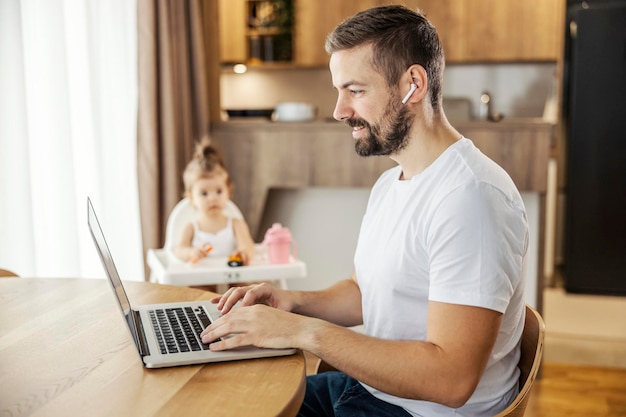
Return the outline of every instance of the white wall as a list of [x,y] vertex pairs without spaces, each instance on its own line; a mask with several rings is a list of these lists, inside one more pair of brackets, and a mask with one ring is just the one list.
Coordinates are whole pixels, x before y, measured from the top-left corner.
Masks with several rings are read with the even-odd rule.
[[459,65],[447,67],[444,73],[444,96],[458,96],[471,98],[475,116],[477,116],[480,103],[479,98],[483,91],[488,91],[492,96],[492,112],[502,112],[507,118],[518,117],[542,117],[546,100],[554,93],[556,86],[556,64],[498,64],[496,65]]

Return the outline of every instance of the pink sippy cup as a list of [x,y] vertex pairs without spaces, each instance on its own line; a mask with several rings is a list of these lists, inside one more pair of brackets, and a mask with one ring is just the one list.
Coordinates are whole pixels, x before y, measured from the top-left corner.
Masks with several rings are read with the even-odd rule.
[[291,252],[291,245],[293,244],[294,251],[293,256],[295,259],[297,255],[297,250],[295,241],[293,241],[290,230],[279,223],[274,223],[267,231],[264,238],[263,244],[267,247],[269,259],[269,263],[274,264],[285,264],[290,262]]

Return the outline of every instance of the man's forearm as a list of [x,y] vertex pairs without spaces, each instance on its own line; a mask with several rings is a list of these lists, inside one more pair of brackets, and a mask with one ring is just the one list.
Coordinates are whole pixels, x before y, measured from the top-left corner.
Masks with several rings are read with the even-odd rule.
[[299,314],[318,318],[343,326],[353,326],[362,324],[361,295],[359,288],[354,279],[346,279],[325,290],[294,292],[294,303],[292,311]]

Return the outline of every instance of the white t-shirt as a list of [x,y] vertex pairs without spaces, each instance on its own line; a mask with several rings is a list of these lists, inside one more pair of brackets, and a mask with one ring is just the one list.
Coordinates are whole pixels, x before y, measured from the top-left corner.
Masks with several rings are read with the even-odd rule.
[[405,399],[389,395],[363,384],[372,393],[383,400],[400,406],[416,416],[490,416],[505,408],[517,393],[519,346],[525,316],[524,285],[523,280],[528,241],[528,230],[525,209],[520,194],[506,172],[477,149],[469,139],[462,138],[451,146],[425,170],[409,180],[399,180],[402,172],[400,165],[383,173],[372,190],[362,224],[355,256],[355,267],[362,298],[363,317],[366,333],[376,337],[395,340],[425,340],[428,300],[483,307],[503,313],[502,325],[484,374],[475,392],[464,406],[456,410],[435,403]]
[[216,233],[212,233],[201,231],[196,221],[193,222],[194,233],[192,241],[192,247],[201,247],[206,243],[210,243],[214,248],[209,252],[209,256],[228,256],[235,251],[237,244],[232,224],[232,218],[228,217],[227,224],[225,228]]

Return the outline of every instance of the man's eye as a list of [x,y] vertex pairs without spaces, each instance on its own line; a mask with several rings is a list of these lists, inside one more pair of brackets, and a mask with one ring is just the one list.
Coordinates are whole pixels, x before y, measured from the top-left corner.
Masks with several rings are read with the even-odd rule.
[[363,90],[356,90],[352,89],[351,91],[350,89],[350,94],[354,96],[357,96],[362,94],[363,92]]

